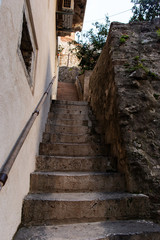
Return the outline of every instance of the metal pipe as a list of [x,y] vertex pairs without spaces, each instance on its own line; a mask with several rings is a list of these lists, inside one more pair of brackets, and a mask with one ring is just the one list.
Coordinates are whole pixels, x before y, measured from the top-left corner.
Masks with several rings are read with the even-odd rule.
[[39,114],[41,107],[43,104],[52,86],[55,79],[55,77],[54,76],[48,87],[46,91],[45,91],[38,104],[31,116],[26,124],[17,140],[10,153],[2,167],[0,171],[0,191],[5,184],[8,178],[8,175],[12,167],[19,152],[33,124],[35,120]]

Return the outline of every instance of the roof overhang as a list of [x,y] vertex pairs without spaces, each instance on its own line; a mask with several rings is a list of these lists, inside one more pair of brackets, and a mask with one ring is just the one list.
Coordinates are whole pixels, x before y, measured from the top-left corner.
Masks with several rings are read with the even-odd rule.
[[64,36],[68,35],[72,32],[81,31],[82,29],[84,18],[85,11],[86,5],[87,0],[74,0],[74,8],[72,9],[66,9],[62,8],[63,0],[58,0],[56,16],[56,24],[57,32],[58,36]]

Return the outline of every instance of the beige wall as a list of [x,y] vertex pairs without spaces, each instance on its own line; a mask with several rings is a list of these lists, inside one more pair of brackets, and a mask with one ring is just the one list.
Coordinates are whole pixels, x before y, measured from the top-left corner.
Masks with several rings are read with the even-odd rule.
[[[19,41],[21,34],[24,0],[2,0],[0,7],[0,85],[0,147],[0,167],[2,166],[12,147],[43,93],[57,70],[56,68],[57,64],[55,55],[56,49],[55,18],[56,0],[31,0],[31,6],[38,46],[37,65],[35,76],[35,87],[33,95],[27,81],[23,66],[17,51]],[[32,128],[24,144],[9,175],[9,178],[6,184],[0,193],[0,240],[11,240],[21,220],[21,208],[23,199],[29,190],[29,178],[30,174],[35,168],[35,157],[38,152],[39,142],[41,138],[45,122],[49,108],[50,99],[48,99]],[[57,92],[54,88],[53,92]]]

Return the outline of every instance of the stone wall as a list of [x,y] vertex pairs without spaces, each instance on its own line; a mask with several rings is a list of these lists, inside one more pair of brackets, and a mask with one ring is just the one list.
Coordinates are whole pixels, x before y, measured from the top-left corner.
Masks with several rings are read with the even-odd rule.
[[[74,52],[74,48],[77,47],[73,44],[68,44],[75,40],[75,34],[73,33],[72,32],[71,36],[61,37],[59,43],[59,47],[61,50],[60,54],[59,71],[59,81],[62,82],[71,83],[75,83],[76,79],[76,78],[79,74],[80,70],[78,66],[79,65],[79,61]],[[73,50],[73,53],[70,51]]]
[[59,41],[59,47],[61,51],[60,54],[60,62],[59,64],[61,68],[61,66],[65,66],[70,67],[77,66],[79,65],[79,61],[76,55],[75,54],[74,47],[75,49],[76,45],[71,43],[75,40],[75,34],[73,33],[72,32],[71,36],[61,37]]
[[154,211],[158,209],[160,198],[160,39],[156,31],[160,28],[160,20],[153,23],[142,23],[128,24],[112,23],[107,41],[90,79],[90,103],[92,108],[96,115],[107,145],[109,152],[113,158],[113,165],[118,165],[118,169],[125,173],[129,191],[147,193],[152,200]]
[[69,67],[63,66],[59,68],[59,82],[74,83],[75,83],[76,79],[76,78],[79,74],[79,70],[80,71],[78,67]]
[[91,73],[92,75],[92,70],[87,70],[89,71],[85,71],[85,73],[80,75],[76,78],[76,82],[75,82],[79,98],[79,100],[84,101],[88,101],[89,95],[89,84]]

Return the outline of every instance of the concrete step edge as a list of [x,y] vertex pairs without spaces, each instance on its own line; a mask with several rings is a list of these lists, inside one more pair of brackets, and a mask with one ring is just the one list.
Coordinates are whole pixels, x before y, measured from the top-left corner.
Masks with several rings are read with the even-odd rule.
[[38,155],[37,158],[47,158],[45,157],[50,158],[58,158],[65,159],[63,158],[74,159],[85,159],[83,160],[88,159],[98,159],[103,158],[107,160],[109,160],[109,156],[100,155],[102,156],[98,155],[99,156],[74,156],[76,157],[72,156],[63,156],[59,155],[58,157],[58,155],[54,156],[55,155],[51,155],[47,156],[49,155],[45,155],[41,154],[43,155]]
[[[68,239],[69,240],[108,240],[112,240],[119,239],[116,237],[120,236],[120,240],[123,237],[128,237],[127,240],[131,236],[135,236],[134,240],[138,240],[140,235],[142,235],[142,239],[147,240],[147,239],[154,240],[160,240],[160,226],[152,222],[143,220],[116,220],[118,221],[97,222],[70,224],[56,225],[48,226],[44,226],[22,227],[16,234],[14,240],[27,240],[38,236],[38,240],[58,240],[56,239],[64,240]],[[148,238],[148,233],[149,235],[153,234],[153,238],[152,237]],[[154,236],[158,235],[155,239],[154,237]]]
[[85,192],[86,193],[81,192],[79,193],[36,193],[30,193],[23,199],[26,201],[30,200],[37,201],[61,201],[70,202],[75,201],[73,202],[94,201],[101,201],[114,200],[121,199],[134,198],[141,199],[141,198],[145,199],[149,199],[150,198],[146,195],[142,194],[135,194],[123,192],[124,193],[110,192],[112,193],[94,192],[89,193]]
[[54,104],[57,105],[55,104],[60,105],[62,104],[63,105],[74,105],[81,106],[82,105],[89,106],[88,103],[89,102],[83,101],[75,101],[61,100],[53,100],[51,105],[52,107],[52,103],[54,107]]
[[32,175],[38,175],[55,176],[60,176],[64,177],[69,176],[76,176],[74,177],[82,176],[80,177],[87,176],[112,176],[114,177],[115,175],[124,176],[124,175],[118,172],[110,172],[112,171],[104,172],[90,172],[88,171],[84,172],[80,171],[82,172],[70,171],[66,172],[62,171],[45,171],[47,172],[39,171],[35,171],[30,174]]

